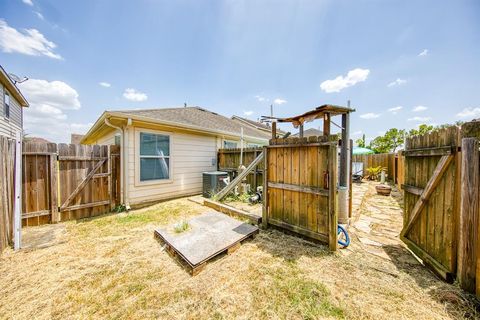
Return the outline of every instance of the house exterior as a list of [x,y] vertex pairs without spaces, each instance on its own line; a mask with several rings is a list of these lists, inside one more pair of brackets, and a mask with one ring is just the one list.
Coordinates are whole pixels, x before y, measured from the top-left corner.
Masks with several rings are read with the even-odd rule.
[[83,138],[81,144],[117,144],[121,146],[122,200],[128,208],[166,199],[202,193],[202,172],[215,171],[217,167],[217,149],[240,147],[243,130],[244,146],[253,145],[262,146],[268,144],[271,133],[256,129],[202,108],[196,107],[183,107],[179,108],[165,108],[133,110],[105,111]]
[[9,137],[10,138],[15,138],[18,132],[22,133],[23,127],[23,108],[28,106],[28,102],[17,87],[5,70],[0,65],[0,135]]
[[[303,137],[318,136],[323,136],[323,131],[314,128],[310,128],[303,131]],[[293,133],[292,137],[298,137],[301,135],[298,133],[294,134]]]
[[[233,120],[240,123],[240,124],[249,126],[258,130],[264,131],[265,132],[271,134],[271,128],[269,123],[264,123],[245,118],[238,116],[235,115],[230,118]],[[287,133],[286,132],[277,127],[277,136],[281,137],[285,135]]]

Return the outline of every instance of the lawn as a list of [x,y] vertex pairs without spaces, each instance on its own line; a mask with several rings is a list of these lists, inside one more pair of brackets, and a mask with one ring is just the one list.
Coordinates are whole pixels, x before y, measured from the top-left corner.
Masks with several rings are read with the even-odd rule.
[[15,318],[62,319],[66,318],[151,319],[155,318],[172,319],[316,319],[320,318],[333,319],[353,318],[364,319],[395,319],[399,318],[442,319],[475,316],[474,306],[457,288],[439,281],[427,270],[417,263],[407,259],[403,268],[377,256],[352,248],[332,255],[325,247],[273,230],[262,231],[255,239],[246,242],[234,253],[211,262],[198,276],[193,277],[163,250],[162,245],[152,236],[155,227],[176,223],[207,209],[186,199],[178,199],[127,213],[107,215],[91,219],[25,229],[26,241],[44,243],[17,253],[7,250],[0,258],[0,318]]

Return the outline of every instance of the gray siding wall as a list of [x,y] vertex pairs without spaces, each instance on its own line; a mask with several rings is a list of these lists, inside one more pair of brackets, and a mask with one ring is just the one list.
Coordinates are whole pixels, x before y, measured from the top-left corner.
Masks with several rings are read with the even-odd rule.
[[[0,85],[0,135],[7,136],[13,138],[16,136],[16,132],[21,131],[23,126],[23,112],[22,108],[18,102],[3,85]],[[8,119],[5,118],[5,114],[4,93],[6,90],[10,97],[10,118]]]

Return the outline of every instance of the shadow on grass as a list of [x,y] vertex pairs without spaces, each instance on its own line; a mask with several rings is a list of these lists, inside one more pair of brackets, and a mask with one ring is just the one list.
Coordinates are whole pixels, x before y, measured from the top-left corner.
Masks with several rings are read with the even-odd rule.
[[445,309],[449,315],[455,318],[474,319],[478,319],[480,315],[480,301],[474,295],[467,293],[462,290],[455,284],[449,284],[445,282],[425,266],[419,263],[413,256],[411,252],[401,245],[384,245],[383,248],[385,252],[390,258],[397,270],[409,275],[412,279],[432,297],[432,299],[445,306]]

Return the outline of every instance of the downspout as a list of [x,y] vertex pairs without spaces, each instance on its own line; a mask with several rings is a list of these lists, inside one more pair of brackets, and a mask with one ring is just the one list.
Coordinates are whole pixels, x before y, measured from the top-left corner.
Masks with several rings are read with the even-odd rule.
[[125,164],[124,168],[125,180],[125,207],[127,211],[131,209],[129,202],[129,194],[127,189],[129,188],[129,169],[128,167],[130,163],[129,158],[129,139],[128,135],[129,135],[128,129],[132,124],[132,119],[128,117],[127,122],[127,123],[123,130],[124,130],[124,137],[125,135],[124,144],[124,150]]
[[123,152],[123,154],[121,154],[120,161],[121,180],[122,196],[121,203],[122,201],[125,206],[126,202],[127,196],[125,180],[126,172],[124,162],[124,155],[125,155],[124,151],[125,147],[124,142],[125,141],[124,136],[124,131],[121,127],[117,126],[114,125],[110,123],[108,118],[104,118],[104,123],[108,126],[113,128],[119,131],[120,133],[120,140],[121,152]]

